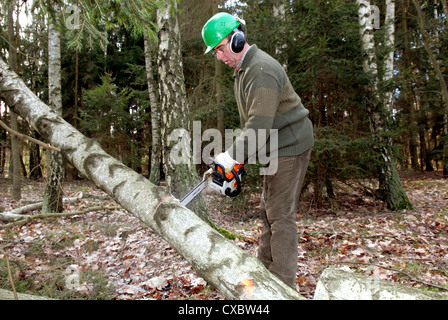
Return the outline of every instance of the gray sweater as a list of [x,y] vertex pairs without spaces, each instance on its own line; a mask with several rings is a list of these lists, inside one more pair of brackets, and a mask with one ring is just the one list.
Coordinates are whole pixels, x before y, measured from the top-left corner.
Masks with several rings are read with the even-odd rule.
[[[249,145],[254,142],[249,137],[248,131],[259,133],[259,129],[265,130],[268,135],[257,135],[257,152],[263,144],[271,152],[276,150],[270,150],[271,143],[269,135],[270,129],[276,129],[278,133],[278,144],[273,143],[271,149],[276,148],[279,156],[293,156],[301,154],[314,146],[313,128],[308,116],[309,112],[303,105],[300,98],[294,90],[284,69],[275,59],[253,45],[248,50],[242,62],[241,67],[236,69],[234,75],[235,79],[234,90],[243,131],[235,140],[228,150],[231,156],[240,163],[245,163],[247,159],[255,156],[252,151],[254,146]],[[277,139],[274,135],[271,139]]]

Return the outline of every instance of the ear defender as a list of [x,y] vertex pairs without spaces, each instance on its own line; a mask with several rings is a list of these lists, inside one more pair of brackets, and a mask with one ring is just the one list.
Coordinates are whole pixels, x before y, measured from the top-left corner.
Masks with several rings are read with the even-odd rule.
[[240,53],[243,49],[245,45],[246,41],[245,37],[243,32],[238,31],[233,34],[231,39],[230,42],[230,48],[233,53]]

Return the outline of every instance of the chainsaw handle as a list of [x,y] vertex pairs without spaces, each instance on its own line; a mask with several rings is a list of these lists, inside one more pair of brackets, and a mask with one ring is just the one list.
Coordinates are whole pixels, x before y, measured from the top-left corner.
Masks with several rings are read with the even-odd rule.
[[234,191],[230,192],[230,188],[228,188],[225,190],[225,194],[230,197],[234,197],[240,194],[242,190],[241,183],[241,181],[238,174],[237,173],[233,168],[232,170],[234,177],[235,180],[237,184],[237,188]]
[[238,169],[238,173],[233,167],[231,171],[232,174],[230,179],[225,172],[224,166],[218,163],[212,158],[210,158],[215,167],[211,166],[214,172],[212,174],[214,183],[222,187],[225,181],[230,182],[234,179],[236,183],[236,189],[231,192],[229,187],[224,191],[226,195],[230,197],[234,197],[240,194],[242,190],[242,186],[241,181],[239,174],[244,175],[245,173],[243,168]]

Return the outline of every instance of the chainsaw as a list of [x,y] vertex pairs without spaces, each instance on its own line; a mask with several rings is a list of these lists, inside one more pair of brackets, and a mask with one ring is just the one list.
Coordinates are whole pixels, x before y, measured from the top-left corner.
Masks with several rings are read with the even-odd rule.
[[200,182],[180,200],[182,205],[186,206],[208,186],[222,194],[230,197],[234,197],[240,194],[242,190],[241,180],[245,173],[243,165],[238,163],[234,165],[232,169],[226,169],[220,164],[213,159],[211,159],[212,162],[211,167],[204,175],[202,181]]

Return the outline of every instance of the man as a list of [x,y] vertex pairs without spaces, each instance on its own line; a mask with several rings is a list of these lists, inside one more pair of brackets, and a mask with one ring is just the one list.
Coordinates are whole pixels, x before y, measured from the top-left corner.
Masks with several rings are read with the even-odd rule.
[[[295,289],[297,265],[298,245],[296,214],[298,200],[314,143],[312,124],[308,117],[309,111],[302,105],[300,97],[296,94],[283,67],[274,59],[255,45],[249,45],[246,41],[241,23],[238,19],[226,13],[217,13],[204,26],[202,32],[203,39],[207,47],[206,53],[213,51],[217,58],[235,70],[234,75],[235,80],[234,91],[243,131],[228,150],[216,156],[215,160],[227,168],[232,168],[236,162],[243,163],[252,155],[248,154],[248,139],[243,138],[246,130],[265,130],[269,133],[271,128],[277,130],[277,142],[278,165],[276,174],[264,176],[261,214],[263,226],[258,253],[258,257],[266,267],[288,285]],[[267,138],[265,145],[270,145],[268,133]]]

